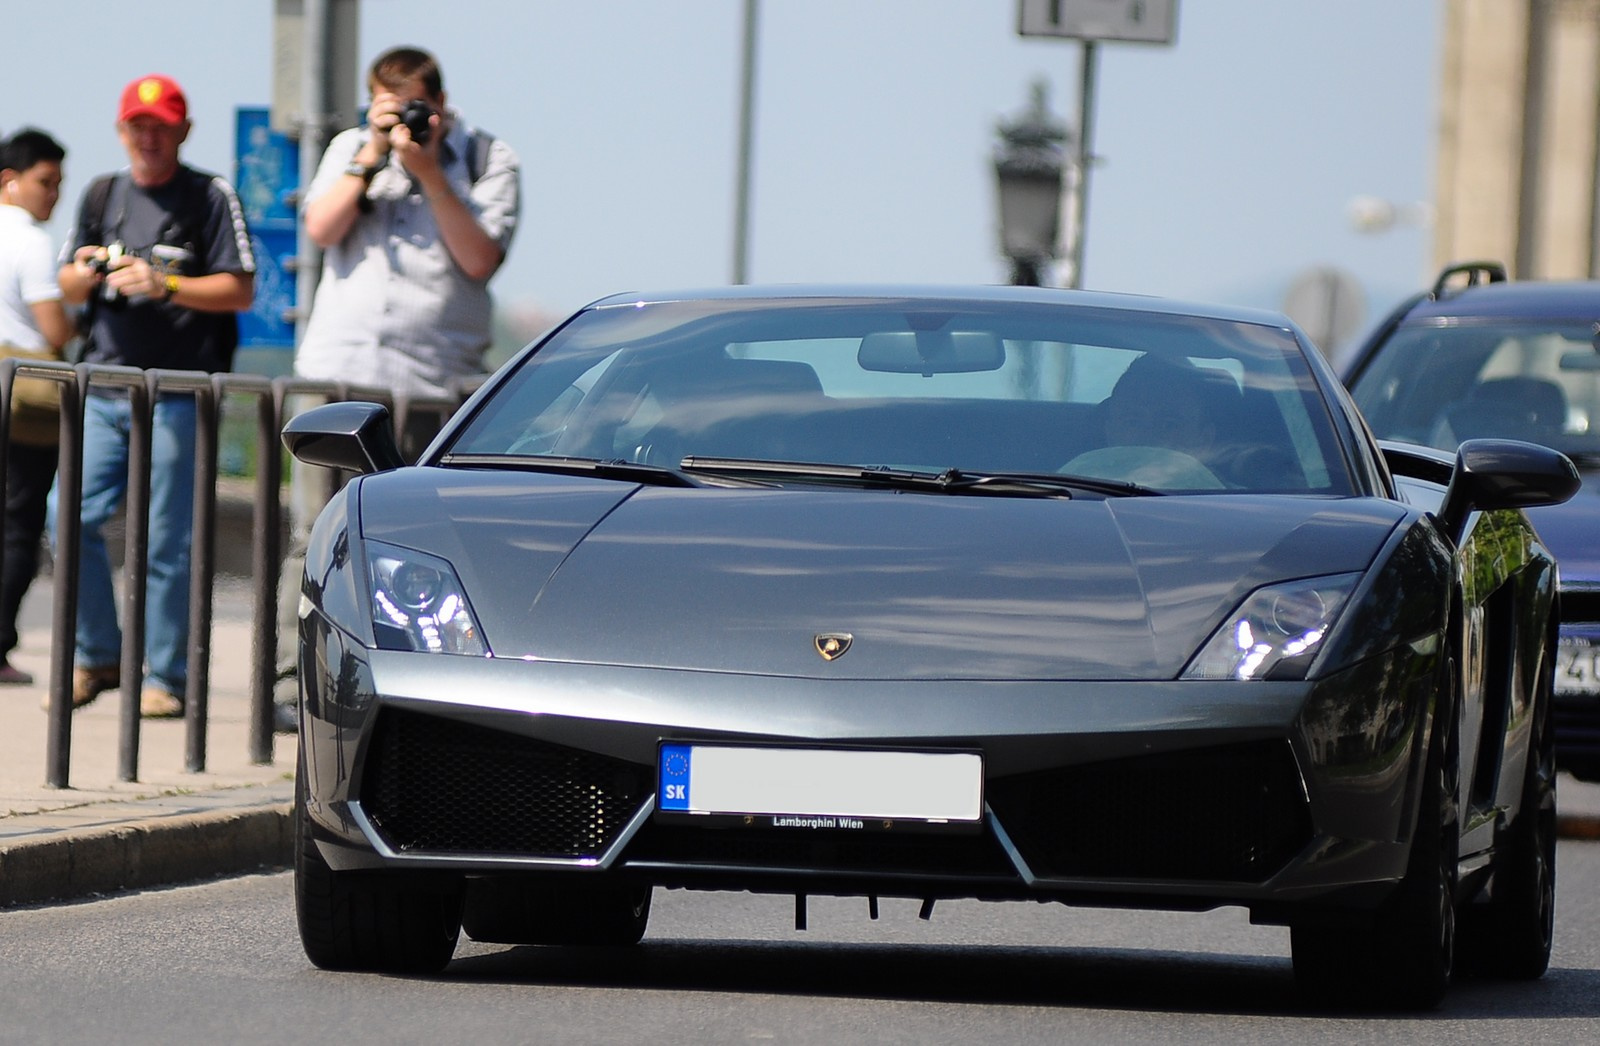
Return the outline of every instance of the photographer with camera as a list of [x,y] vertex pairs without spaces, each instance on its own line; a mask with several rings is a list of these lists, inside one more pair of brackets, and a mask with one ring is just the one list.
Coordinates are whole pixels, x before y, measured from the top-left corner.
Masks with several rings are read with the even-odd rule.
[[[167,76],[149,75],[129,83],[121,95],[116,128],[130,162],[126,170],[96,179],[86,191],[58,275],[65,301],[84,306],[87,320],[83,361],[136,367],[215,372],[229,370],[238,338],[236,313],[252,306],[255,263],[242,209],[233,189],[223,178],[183,165],[178,154],[191,129],[184,91]],[[187,677],[191,540],[195,467],[196,401],[191,392],[159,394],[153,413],[142,714],[158,718],[182,715]],[[94,385],[84,401],[81,557],[73,698],[75,708],[120,685],[121,638],[108,554],[102,532],[127,490],[131,405],[125,390]],[[52,512],[71,508],[58,505],[52,491]]]
[[[450,395],[452,379],[481,373],[491,337],[491,304],[487,283],[504,260],[516,226],[520,204],[519,165],[507,144],[467,125],[447,104],[440,69],[434,56],[414,47],[396,47],[379,56],[369,68],[368,86],[372,96],[365,126],[346,130],[331,139],[305,197],[305,231],[326,253],[309,322],[296,355],[296,374],[307,378],[348,381],[417,396]],[[432,433],[410,433],[413,454]]]
[[[506,142],[468,124],[447,103],[440,66],[434,56],[416,47],[395,47],[376,57],[368,71],[369,104],[366,125],[342,131],[329,142],[307,193],[303,216],[306,234],[326,252],[309,320],[296,352],[295,373],[300,377],[370,386],[413,397],[452,396],[456,379],[483,373],[492,330],[488,283],[506,257],[520,213],[519,161]],[[279,633],[282,646],[292,650],[299,585],[299,555],[326,493],[319,471],[293,464],[291,499],[291,554],[285,559]],[[413,460],[437,431],[439,419],[419,410],[398,438],[407,460]],[[292,730],[294,721],[286,703],[280,706],[279,729]]]

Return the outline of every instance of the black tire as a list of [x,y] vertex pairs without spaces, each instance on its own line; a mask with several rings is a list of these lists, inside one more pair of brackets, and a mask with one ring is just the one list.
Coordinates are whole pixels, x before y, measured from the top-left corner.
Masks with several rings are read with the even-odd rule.
[[1516,816],[1499,843],[1489,902],[1463,912],[1461,943],[1463,962],[1476,974],[1503,979],[1534,980],[1547,971],[1553,942],[1555,899],[1556,809],[1556,772],[1550,708],[1553,660],[1547,656],[1532,717],[1532,732],[1521,803]]
[[599,886],[587,884],[550,883],[528,878],[493,878],[474,881],[469,888],[463,918],[463,928],[472,939],[482,942],[521,944],[613,947],[637,944],[647,929],[653,892],[648,885]]
[[1459,833],[1459,750],[1453,698],[1440,701],[1406,873],[1394,893],[1372,920],[1340,925],[1304,924],[1290,928],[1295,978],[1302,993],[1315,1003],[1339,1008],[1374,1007],[1421,1011],[1437,1007],[1448,988],[1454,972]]
[[462,888],[458,878],[373,872],[341,872],[332,870],[319,854],[313,840],[310,819],[305,812],[303,773],[296,786],[294,880],[297,919],[303,950],[312,963],[321,969],[420,974],[438,972],[450,962],[459,937]]

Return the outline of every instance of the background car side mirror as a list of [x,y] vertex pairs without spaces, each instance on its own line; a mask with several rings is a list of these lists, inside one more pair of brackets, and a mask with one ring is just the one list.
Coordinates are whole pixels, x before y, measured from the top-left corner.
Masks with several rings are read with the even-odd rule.
[[398,449],[387,407],[377,403],[351,401],[325,404],[298,415],[285,424],[282,434],[285,447],[294,458],[306,464],[328,467],[363,474],[386,471],[401,467],[405,463]]
[[1455,466],[1437,516],[1442,526],[1455,542],[1459,541],[1469,515],[1474,510],[1518,509],[1558,504],[1572,498],[1582,483],[1576,467],[1565,455],[1542,445],[1507,439],[1477,439],[1463,442],[1457,450]]

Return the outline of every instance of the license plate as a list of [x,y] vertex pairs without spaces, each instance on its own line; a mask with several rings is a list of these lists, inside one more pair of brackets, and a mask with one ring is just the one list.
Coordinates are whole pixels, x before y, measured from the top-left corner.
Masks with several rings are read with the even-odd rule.
[[1555,678],[1555,692],[1561,694],[1600,695],[1600,646],[1587,640],[1562,638],[1558,644]]
[[978,753],[826,749],[778,747],[763,748],[668,743],[660,746],[657,812],[670,816],[738,818],[747,825],[776,828],[871,829],[906,823],[976,826],[982,816],[982,758]]

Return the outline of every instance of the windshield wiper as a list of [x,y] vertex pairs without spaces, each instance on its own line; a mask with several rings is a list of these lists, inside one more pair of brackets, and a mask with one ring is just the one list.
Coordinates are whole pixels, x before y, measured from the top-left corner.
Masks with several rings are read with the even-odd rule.
[[689,456],[681,461],[683,472],[742,476],[767,475],[835,482],[849,482],[872,487],[956,494],[991,494],[1008,496],[1071,497],[1074,490],[1113,496],[1153,496],[1162,492],[1131,483],[1089,477],[1038,473],[980,472],[949,468],[939,471],[756,459],[699,457]]
[[440,459],[440,465],[446,467],[491,468],[572,475],[585,475],[669,487],[696,487],[702,485],[682,472],[659,465],[644,464],[621,459],[601,459],[582,457],[479,454],[447,454]]

